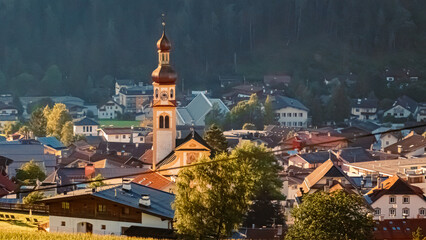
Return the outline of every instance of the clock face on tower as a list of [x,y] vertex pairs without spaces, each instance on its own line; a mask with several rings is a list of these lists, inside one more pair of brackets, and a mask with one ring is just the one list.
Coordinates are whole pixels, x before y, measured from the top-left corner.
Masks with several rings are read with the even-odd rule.
[[162,91],[160,97],[161,100],[163,101],[167,101],[168,99],[168,93],[166,91]]

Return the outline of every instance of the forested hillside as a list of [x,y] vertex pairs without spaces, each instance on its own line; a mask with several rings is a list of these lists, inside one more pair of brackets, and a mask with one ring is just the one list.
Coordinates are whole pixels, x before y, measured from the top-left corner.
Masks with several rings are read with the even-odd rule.
[[[423,74],[426,69],[426,2],[419,0],[344,0],[216,0],[212,1],[188,0],[158,0],[154,1],[140,0],[0,0],[0,92],[10,91],[19,95],[70,94],[82,97],[89,101],[98,102],[112,85],[114,78],[129,78],[149,82],[150,74],[157,64],[155,44],[161,33],[161,13],[166,13],[167,31],[174,48],[172,58],[180,79],[184,79],[185,85],[208,89],[217,85],[218,74],[243,74],[253,81],[261,79],[264,74],[286,73],[293,75],[294,82],[292,86],[300,92],[308,91],[310,96],[317,96],[327,91],[323,83],[325,77],[352,73],[358,82],[356,86],[357,91],[352,90],[348,93],[354,97],[366,96],[373,89],[379,98],[396,96],[401,93],[384,88],[384,80],[381,75],[386,67],[397,69],[409,67]],[[425,84],[421,82],[417,86],[404,90],[413,94],[417,101],[424,101]]]

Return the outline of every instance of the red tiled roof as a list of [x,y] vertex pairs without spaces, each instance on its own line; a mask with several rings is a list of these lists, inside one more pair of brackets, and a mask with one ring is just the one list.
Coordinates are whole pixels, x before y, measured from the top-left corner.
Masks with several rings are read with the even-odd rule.
[[379,221],[375,222],[373,231],[374,239],[379,240],[391,239],[394,240],[409,240],[413,239],[412,234],[414,232],[419,228],[423,229],[423,234],[426,227],[426,219],[395,219],[389,220]]
[[134,178],[132,182],[142,185],[161,190],[167,190],[166,188],[174,183],[172,181],[160,174],[159,173],[148,170],[147,172],[138,176]]
[[8,177],[1,174],[0,175],[0,197],[4,196],[15,190],[16,186],[15,185]]
[[382,186],[377,186],[369,191],[367,194],[373,202],[374,202],[384,195],[389,194],[404,194],[417,195],[423,198],[423,191],[418,187],[412,185],[407,182],[398,176],[396,175],[395,175],[385,180],[381,185]]
[[152,149],[148,149],[139,159],[141,161],[145,164],[149,164],[152,165],[153,154],[153,150]]

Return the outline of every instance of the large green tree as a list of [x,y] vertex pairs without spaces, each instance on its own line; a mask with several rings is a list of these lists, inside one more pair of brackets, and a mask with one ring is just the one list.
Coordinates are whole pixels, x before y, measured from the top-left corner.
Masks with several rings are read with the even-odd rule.
[[273,124],[275,121],[275,114],[273,108],[272,100],[270,95],[268,95],[265,101],[264,106],[264,124],[266,125]]
[[18,169],[16,169],[16,179],[25,185],[33,185],[35,184],[37,180],[42,181],[46,178],[46,175],[40,166],[33,160],[30,161],[24,164]]
[[28,204],[30,205],[36,203],[36,202],[41,200],[45,198],[45,196],[43,192],[39,191],[35,191],[30,193],[25,197],[23,199],[23,204]]
[[348,194],[344,191],[338,191],[330,193],[321,191],[311,194],[307,194],[303,196],[303,202],[297,207],[293,209],[292,214],[295,220],[293,225],[289,230],[286,236],[286,240],[303,240],[307,239],[326,240],[339,240],[343,239],[360,240],[372,239],[373,220],[362,197],[356,194]]
[[62,74],[58,66],[56,65],[51,65],[46,71],[44,76],[41,81],[41,84],[45,87],[41,88],[43,89],[43,93],[47,95],[58,95],[62,93],[63,91]]
[[346,88],[343,83],[339,83],[333,90],[331,96],[331,98],[328,104],[328,118],[337,122],[341,122],[350,115],[350,103],[346,90]]
[[204,138],[205,140],[213,150],[217,153],[227,152],[228,144],[228,143],[222,131],[216,124],[212,124],[209,128],[204,134]]
[[250,143],[246,143],[241,146],[233,150],[229,157],[225,154],[216,155],[213,161],[207,158],[203,158],[199,160],[197,165],[180,171],[177,186],[176,198],[174,206],[175,210],[176,227],[179,233],[184,235],[188,239],[192,238],[197,239],[213,238],[220,239],[229,236],[232,230],[238,227],[243,221],[244,217],[248,212],[253,200],[259,192],[261,188],[266,189],[272,192],[279,192],[280,188],[280,181],[278,177],[278,173],[280,169],[273,155],[263,146],[256,146]]
[[223,126],[225,115],[221,110],[218,104],[218,103],[214,102],[212,108],[206,116],[205,119],[205,125],[208,126],[215,124],[218,126]]
[[43,112],[47,122],[46,125],[46,134],[50,136],[54,136],[58,138],[59,139],[61,139],[62,135],[62,131],[64,126],[67,122],[72,120],[71,116],[66,108],[65,104],[60,103],[56,103],[53,108],[49,108],[47,105],[43,111]]
[[74,139],[73,128],[73,124],[71,121],[67,121],[63,126],[61,132],[61,139],[60,139],[66,146],[70,145],[73,141]]
[[46,130],[47,120],[45,116],[42,108],[38,108],[32,112],[31,117],[29,121],[29,126],[34,135],[34,136],[41,137],[47,136],[46,135]]

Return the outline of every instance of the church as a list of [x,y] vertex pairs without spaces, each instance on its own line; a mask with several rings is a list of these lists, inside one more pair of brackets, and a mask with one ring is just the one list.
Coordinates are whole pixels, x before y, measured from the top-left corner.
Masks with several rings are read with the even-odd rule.
[[[177,75],[170,63],[170,58],[171,44],[166,36],[165,29],[165,24],[163,21],[163,34],[157,43],[158,55],[158,67],[152,72],[153,98],[152,106],[153,116],[153,142],[152,165],[153,170],[157,170],[173,168],[184,166],[192,163],[202,156],[210,156],[211,152],[211,148],[198,133],[192,130],[190,134],[182,139],[176,139],[176,126],[177,122],[176,111],[177,106],[176,97],[176,85]],[[161,174],[167,176],[177,176],[179,169],[161,171]]]

